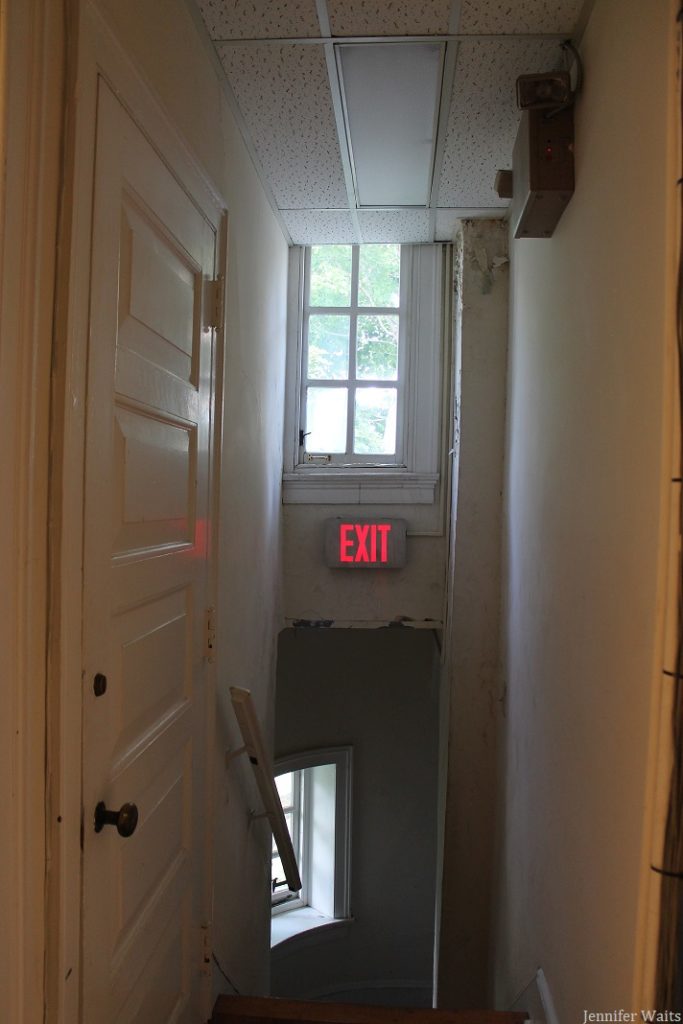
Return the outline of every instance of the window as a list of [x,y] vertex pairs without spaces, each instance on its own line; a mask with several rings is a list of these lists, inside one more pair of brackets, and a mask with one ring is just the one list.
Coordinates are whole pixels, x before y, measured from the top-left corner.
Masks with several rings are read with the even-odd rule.
[[279,761],[275,767],[276,783],[289,829],[302,881],[302,890],[298,894],[289,892],[275,844],[272,848],[271,894],[272,920],[271,945],[293,935],[349,917],[351,748],[346,747],[312,751]]
[[285,502],[433,502],[438,481],[442,434],[441,406],[444,318],[442,270],[444,246],[378,245],[324,245],[293,249],[290,258],[289,324],[284,489]]
[[304,464],[352,466],[380,466],[401,464],[405,347],[405,286],[401,297],[401,254],[399,245],[332,245],[312,247],[306,251],[303,322],[303,343],[300,446]]

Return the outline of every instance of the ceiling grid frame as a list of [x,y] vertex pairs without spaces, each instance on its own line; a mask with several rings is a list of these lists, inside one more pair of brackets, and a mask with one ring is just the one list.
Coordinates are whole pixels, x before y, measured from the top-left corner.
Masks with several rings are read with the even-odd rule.
[[[492,191],[496,168],[509,166],[519,112],[512,109],[515,75],[546,70],[556,64],[547,54],[560,55],[558,43],[570,37],[579,38],[594,0],[511,0],[502,7],[497,0],[286,0],[255,0],[246,6],[239,0],[186,0],[221,70],[225,91],[270,204],[289,244],[377,241],[398,242],[444,241],[450,239],[455,218],[507,216],[507,204]],[[336,55],[340,43],[431,42],[444,44],[437,136],[433,142],[430,186],[426,206],[367,206],[359,209]],[[300,85],[287,79],[287,66],[297,70],[298,60],[283,66],[278,88],[293,92],[302,102],[289,104],[287,119],[271,115],[272,134],[278,133],[290,154],[278,151],[275,139],[263,163],[263,143],[254,143],[254,130],[269,102],[266,88],[261,109],[253,102],[244,110],[244,82],[241,101],[227,68],[215,51],[221,44],[225,49],[262,47],[261,56],[272,48],[275,61],[267,60],[272,68],[282,57],[276,48],[315,48],[324,58],[320,63],[330,90],[313,84],[303,102],[305,78]],[[496,66],[499,44],[507,44],[520,57],[516,63],[507,55],[500,70],[507,128],[486,118],[486,97],[470,84],[469,121],[453,124],[453,109],[462,87],[461,46],[469,50],[475,42],[484,47],[485,65]],[[313,133],[287,136],[288,125],[296,127],[308,108],[317,104],[328,108],[336,140],[326,128],[321,137],[324,150],[306,150],[317,144]],[[245,60],[242,74],[250,77],[246,91],[259,89],[260,62]],[[306,170],[290,180],[298,187],[284,192],[277,187],[287,176],[288,159]],[[534,40],[540,44],[532,67],[527,58]],[[339,171],[332,174],[330,161],[339,160]],[[335,192],[331,181],[336,179],[343,188]],[[322,180],[331,187],[316,193]],[[455,165],[457,169],[457,189],[453,189]],[[422,213],[428,216],[426,233]]]
[[[445,45],[443,64],[443,73],[437,124],[437,134],[434,148],[432,174],[429,202],[429,236],[432,243],[436,241],[438,199],[443,165],[443,156],[454,90],[459,43],[455,41],[448,41]],[[449,33],[457,35],[460,25],[462,0],[452,0],[449,21]]]
[[363,241],[357,212],[358,208],[353,163],[350,147],[350,141],[347,136],[342,93],[334,46],[331,40],[331,28],[326,0],[314,0],[321,33],[328,40],[324,45],[324,51],[338,138],[350,217],[353,225],[356,237],[355,241],[360,245]]

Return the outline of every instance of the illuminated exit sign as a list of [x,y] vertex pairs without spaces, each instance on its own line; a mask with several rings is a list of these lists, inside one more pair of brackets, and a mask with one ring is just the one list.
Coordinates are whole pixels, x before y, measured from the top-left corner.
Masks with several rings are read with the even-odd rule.
[[357,569],[364,568],[399,568],[405,566],[406,556],[406,521],[401,519],[339,517],[325,521],[325,562],[328,567]]

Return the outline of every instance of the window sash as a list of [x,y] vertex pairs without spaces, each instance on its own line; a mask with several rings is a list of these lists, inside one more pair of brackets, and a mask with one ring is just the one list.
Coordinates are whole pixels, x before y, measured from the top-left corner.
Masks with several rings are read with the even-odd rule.
[[[405,468],[405,400],[408,357],[406,319],[409,278],[405,249],[401,246],[399,307],[367,306],[358,304],[359,259],[360,247],[355,244],[352,248],[351,286],[351,303],[347,306],[310,306],[311,247],[306,247],[304,253],[304,275],[299,413],[300,429],[304,436],[304,444],[299,445],[298,466],[327,465],[339,468],[375,467]],[[394,452],[363,454],[353,452],[356,392],[371,387],[396,391],[396,439]],[[397,380],[357,379],[356,352],[358,318],[371,315],[394,316],[399,319]],[[347,388],[346,449],[343,453],[306,451],[305,438],[306,433],[307,395],[309,387]],[[350,318],[348,377],[335,380],[307,377],[310,315],[342,315]]]
[[[303,822],[305,815],[306,788],[305,779],[305,770],[292,770],[292,804],[282,805],[285,816],[291,813],[292,819],[290,835],[295,856],[302,880],[305,874],[304,863],[306,854],[304,849],[303,836]],[[306,905],[306,895],[302,888],[300,895],[290,893],[286,886],[279,886],[273,890],[272,883],[275,879],[274,867],[279,858],[278,851],[273,840],[271,855],[271,904],[274,913],[279,908],[291,909],[295,906]],[[286,771],[278,774],[288,774]]]

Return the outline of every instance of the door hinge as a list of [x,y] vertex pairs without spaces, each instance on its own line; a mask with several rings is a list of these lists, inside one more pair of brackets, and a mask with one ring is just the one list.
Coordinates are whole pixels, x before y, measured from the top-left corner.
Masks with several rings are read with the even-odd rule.
[[205,924],[200,926],[201,940],[201,973],[205,976],[210,976],[212,968],[212,944],[211,925]]
[[213,662],[216,640],[215,617],[215,609],[211,607],[206,610],[206,639],[205,656],[209,662]]
[[220,276],[213,280],[204,280],[204,325],[205,329],[221,329],[223,325],[224,293],[224,278]]

